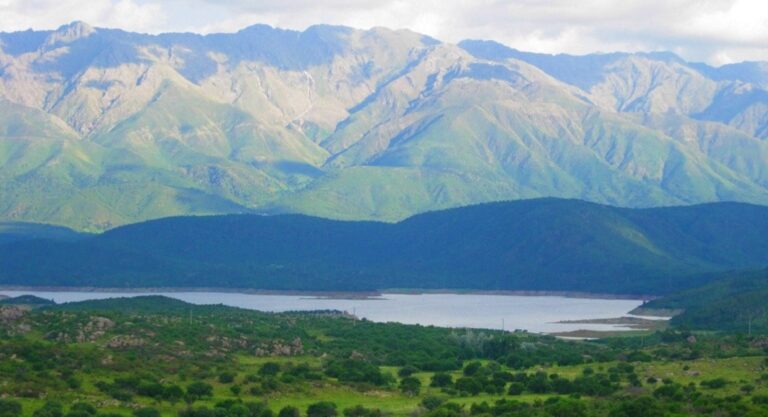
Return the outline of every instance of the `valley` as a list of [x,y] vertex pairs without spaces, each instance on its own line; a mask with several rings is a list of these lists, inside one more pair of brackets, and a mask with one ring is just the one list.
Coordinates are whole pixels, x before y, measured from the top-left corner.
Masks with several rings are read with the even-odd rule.
[[[566,7],[566,2],[274,2],[130,0],[9,2],[0,1],[0,247],[0,417],[768,417],[768,62],[737,59],[768,57],[760,2],[589,3]],[[315,22],[366,22],[363,29]],[[96,21],[60,23],[74,13]],[[286,22],[291,29],[249,23],[255,21]],[[380,27],[379,20],[423,30]],[[544,53],[560,46],[573,53]],[[503,44],[531,46],[534,53]]]

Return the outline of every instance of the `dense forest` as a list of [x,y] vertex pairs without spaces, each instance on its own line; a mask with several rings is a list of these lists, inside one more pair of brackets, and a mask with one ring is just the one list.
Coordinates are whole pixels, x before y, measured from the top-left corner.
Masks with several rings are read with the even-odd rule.
[[751,333],[768,331],[768,268],[759,270],[735,271],[714,275],[710,283],[700,287],[680,292],[645,304],[642,309],[653,310],[666,310],[679,313],[670,321],[675,325],[704,330],[725,330]]
[[244,215],[169,218],[117,228],[99,235],[62,238],[20,238],[0,246],[0,284],[36,286],[250,288],[288,290],[373,290],[396,288],[577,291],[622,294],[666,294],[703,285],[724,271],[768,266],[768,207],[723,202],[696,206],[643,209],[624,209],[573,200],[544,199],[487,204],[422,214],[398,223],[346,222],[295,215],[262,216]]

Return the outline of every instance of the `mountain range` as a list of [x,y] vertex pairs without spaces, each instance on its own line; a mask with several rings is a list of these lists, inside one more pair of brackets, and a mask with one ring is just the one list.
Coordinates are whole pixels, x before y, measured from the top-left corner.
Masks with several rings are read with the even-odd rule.
[[176,215],[236,213],[302,213],[336,219],[397,221],[424,211],[494,201],[545,197],[573,198],[626,207],[649,207],[728,201],[768,204],[768,63],[748,62],[717,67],[687,62],[671,53],[615,53],[580,56],[525,53],[491,41],[468,40],[454,45],[406,30],[313,26],[301,32],[256,25],[231,34],[141,34],[74,23],[53,30],[0,33],[0,220],[61,224],[80,230],[99,231],[143,220]]
[[621,294],[667,294],[717,281],[726,271],[763,269],[768,261],[768,207],[739,203],[713,203],[692,206],[640,209],[619,208],[580,201],[549,198],[478,205],[420,214],[397,223],[333,220],[292,214],[267,216],[250,214],[167,218],[119,227],[99,234],[87,235],[18,227],[6,236],[0,235],[0,286],[159,288],[165,287],[335,291],[371,291],[396,288],[570,291]]

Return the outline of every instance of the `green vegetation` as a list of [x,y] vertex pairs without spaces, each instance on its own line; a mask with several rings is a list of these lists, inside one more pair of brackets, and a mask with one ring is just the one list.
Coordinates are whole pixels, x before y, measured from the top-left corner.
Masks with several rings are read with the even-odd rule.
[[674,310],[682,312],[671,319],[671,323],[679,327],[706,330],[723,330],[750,333],[765,333],[768,329],[768,273],[768,269],[722,273],[717,275],[712,283],[696,288],[646,303],[641,308],[647,310]]
[[670,53],[600,54],[581,56],[530,54],[489,42],[444,43],[418,33],[377,28],[366,30],[320,25],[299,32],[258,25],[228,34],[145,34],[95,28],[77,21],[56,30],[0,33],[4,79],[0,102],[0,220],[62,224],[81,230],[101,231],[125,224],[176,215],[295,212],[339,219],[396,221],[426,211],[486,202],[554,196],[632,207],[662,206],[719,201],[768,203],[768,176],[763,168],[768,157],[768,83],[764,64],[756,62],[714,67],[686,62]]
[[692,288],[716,278],[713,272],[767,265],[768,254],[768,207],[731,203],[637,210],[616,208],[573,200],[541,199],[474,206],[419,215],[395,224],[368,222],[345,222],[294,215],[265,216],[243,215],[171,218],[122,227],[79,241],[32,240],[0,246],[0,284],[117,287],[217,287],[292,290],[372,290],[394,288],[514,289],[657,295]]
[[591,341],[566,341],[529,334],[371,323],[331,311],[321,312],[270,314],[219,306],[195,306],[161,297],[144,297],[67,304],[33,309],[11,305],[0,307],[0,383],[5,397],[0,400],[0,417],[373,417],[418,415],[431,417],[502,416],[582,417],[676,417],[704,415],[757,417],[768,413],[768,345],[763,336],[694,333],[672,329],[650,335]]
[[7,299],[0,299],[0,305],[14,305],[37,306],[54,305],[55,303],[51,300],[46,299],[31,295],[22,295],[22,296],[6,298]]

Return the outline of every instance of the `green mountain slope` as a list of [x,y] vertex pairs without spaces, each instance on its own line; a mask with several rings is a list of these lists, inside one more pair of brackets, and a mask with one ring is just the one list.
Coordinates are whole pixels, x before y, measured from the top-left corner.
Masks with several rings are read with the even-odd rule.
[[0,220],[61,224],[82,230],[98,231],[129,223],[174,215],[267,212],[296,212],[334,218],[398,221],[420,212],[483,202],[552,196],[634,207],[726,201],[768,204],[767,92],[763,66],[746,64],[717,68],[688,63],[671,54],[542,55],[519,52],[494,43],[469,41],[453,46],[413,32],[382,29],[361,30],[321,25],[299,32],[258,25],[230,34],[140,34],[96,28],[77,21],[53,31],[0,34]]
[[30,223],[4,222],[0,222],[0,244],[29,240],[42,239],[46,240],[67,241],[79,240],[89,235],[80,233],[64,227]]
[[746,333],[765,332],[768,328],[768,309],[766,303],[768,296],[768,269],[760,269],[722,273],[711,277],[712,283],[655,300],[645,304],[643,308],[652,309],[677,310],[682,312],[671,319],[674,325],[693,329],[724,330]]
[[624,209],[573,200],[543,199],[481,205],[422,214],[398,223],[346,222],[294,215],[265,216],[243,215],[170,218],[121,227],[87,239],[71,242],[37,240],[4,245],[0,251],[0,284],[117,287],[214,287],[298,290],[371,290],[389,288],[432,288],[583,291],[610,293],[662,294],[707,283],[714,272],[768,265],[768,207],[731,203],[650,209]]

